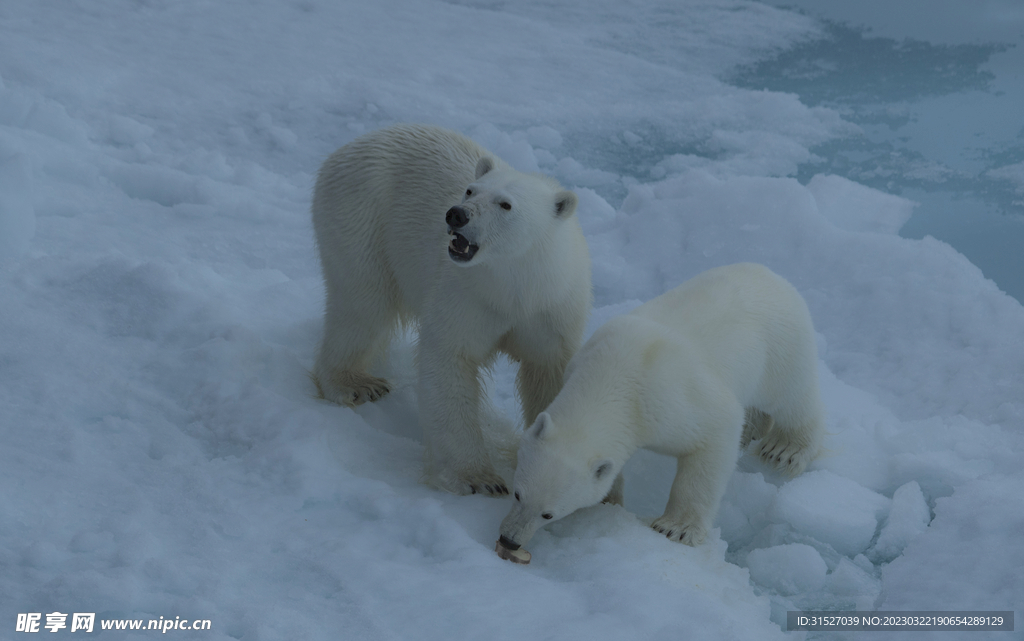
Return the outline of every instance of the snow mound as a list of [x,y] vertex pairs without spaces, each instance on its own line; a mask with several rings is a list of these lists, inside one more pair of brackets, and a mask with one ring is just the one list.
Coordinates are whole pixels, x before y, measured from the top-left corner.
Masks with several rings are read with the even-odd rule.
[[888,510],[891,500],[848,479],[825,470],[818,470],[806,473],[781,487],[770,509],[770,517],[773,522],[788,524],[795,529],[831,546],[839,553],[852,557],[866,550],[875,534],[879,520]]
[[914,202],[901,197],[884,193],[839,176],[819,174],[813,177],[807,185],[807,189],[812,193],[820,213],[833,224],[841,229],[856,232],[869,232],[896,235],[902,227],[910,218],[916,205]]
[[912,540],[927,529],[931,515],[920,486],[916,481],[910,481],[896,490],[893,496],[887,520],[875,544],[869,554],[871,558],[883,562],[888,562],[897,557]]
[[754,550],[746,557],[751,579],[757,583],[775,590],[784,595],[791,595],[820,589],[826,582],[827,565],[817,550],[809,545],[795,543]]

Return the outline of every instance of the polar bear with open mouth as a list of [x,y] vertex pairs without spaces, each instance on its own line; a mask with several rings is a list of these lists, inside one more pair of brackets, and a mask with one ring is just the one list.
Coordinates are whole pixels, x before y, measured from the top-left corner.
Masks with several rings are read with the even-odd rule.
[[434,126],[399,125],[369,133],[342,147],[325,161],[318,175],[311,213],[326,287],[324,334],[313,374],[322,397],[349,407],[380,398],[389,392],[389,382],[368,373],[369,366],[383,354],[400,323],[419,321],[418,390],[420,417],[426,444],[426,476],[429,483],[455,493],[508,494],[507,486],[487,457],[480,425],[480,371],[501,351],[520,363],[517,384],[527,426],[554,399],[562,384],[564,368],[580,345],[592,299],[589,252],[576,214],[577,196],[548,177],[518,172],[461,134]]

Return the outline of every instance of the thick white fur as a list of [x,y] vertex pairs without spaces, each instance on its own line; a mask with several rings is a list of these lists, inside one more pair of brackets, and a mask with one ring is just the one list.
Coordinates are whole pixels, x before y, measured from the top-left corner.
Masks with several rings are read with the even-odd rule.
[[816,343],[810,315],[803,299],[790,284],[761,265],[738,264],[709,270],[633,311],[603,325],[571,361],[563,390],[522,437],[514,482],[515,504],[501,525],[501,535],[511,542],[524,545],[539,526],[606,498],[621,501],[621,469],[638,447],[678,457],[678,468],[664,515],[652,524],[671,539],[695,546],[705,538],[735,464],[741,440],[759,439],[761,458],[791,475],[799,474],[818,453],[823,432],[823,412],[818,389]]
[[[518,172],[462,135],[436,126],[400,125],[367,134],[336,151],[321,167],[312,206],[312,217],[326,285],[325,334],[313,373],[323,397],[348,406],[376,400],[388,392],[388,382],[368,374],[367,369],[386,349],[399,322],[419,321],[418,388],[420,415],[427,448],[426,481],[455,493],[507,494],[507,487],[486,455],[480,424],[480,370],[500,351],[519,361],[518,388],[527,425],[552,401],[561,386],[565,366],[579,346],[591,303],[589,255],[575,212],[577,197],[547,177]],[[469,262],[458,263],[449,257],[446,213],[454,205],[462,206],[470,221],[458,231],[480,248]]]

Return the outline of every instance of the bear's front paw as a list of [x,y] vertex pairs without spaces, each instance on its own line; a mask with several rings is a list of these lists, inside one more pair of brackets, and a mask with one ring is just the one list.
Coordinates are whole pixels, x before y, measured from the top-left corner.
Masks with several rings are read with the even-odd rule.
[[691,521],[680,520],[665,516],[661,516],[652,523],[651,527],[655,530],[663,534],[671,540],[683,543],[690,546],[696,546],[703,542],[707,534],[707,528],[701,524]]

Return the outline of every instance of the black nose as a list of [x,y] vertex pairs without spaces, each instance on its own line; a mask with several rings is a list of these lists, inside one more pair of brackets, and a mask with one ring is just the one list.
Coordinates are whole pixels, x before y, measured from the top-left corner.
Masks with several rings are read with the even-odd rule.
[[463,227],[468,223],[469,219],[468,215],[464,209],[458,206],[454,206],[447,211],[446,216],[446,222],[451,228],[456,229]]
[[516,551],[521,547],[520,544],[515,543],[503,535],[502,534],[499,538],[500,544],[505,548],[511,551]]

